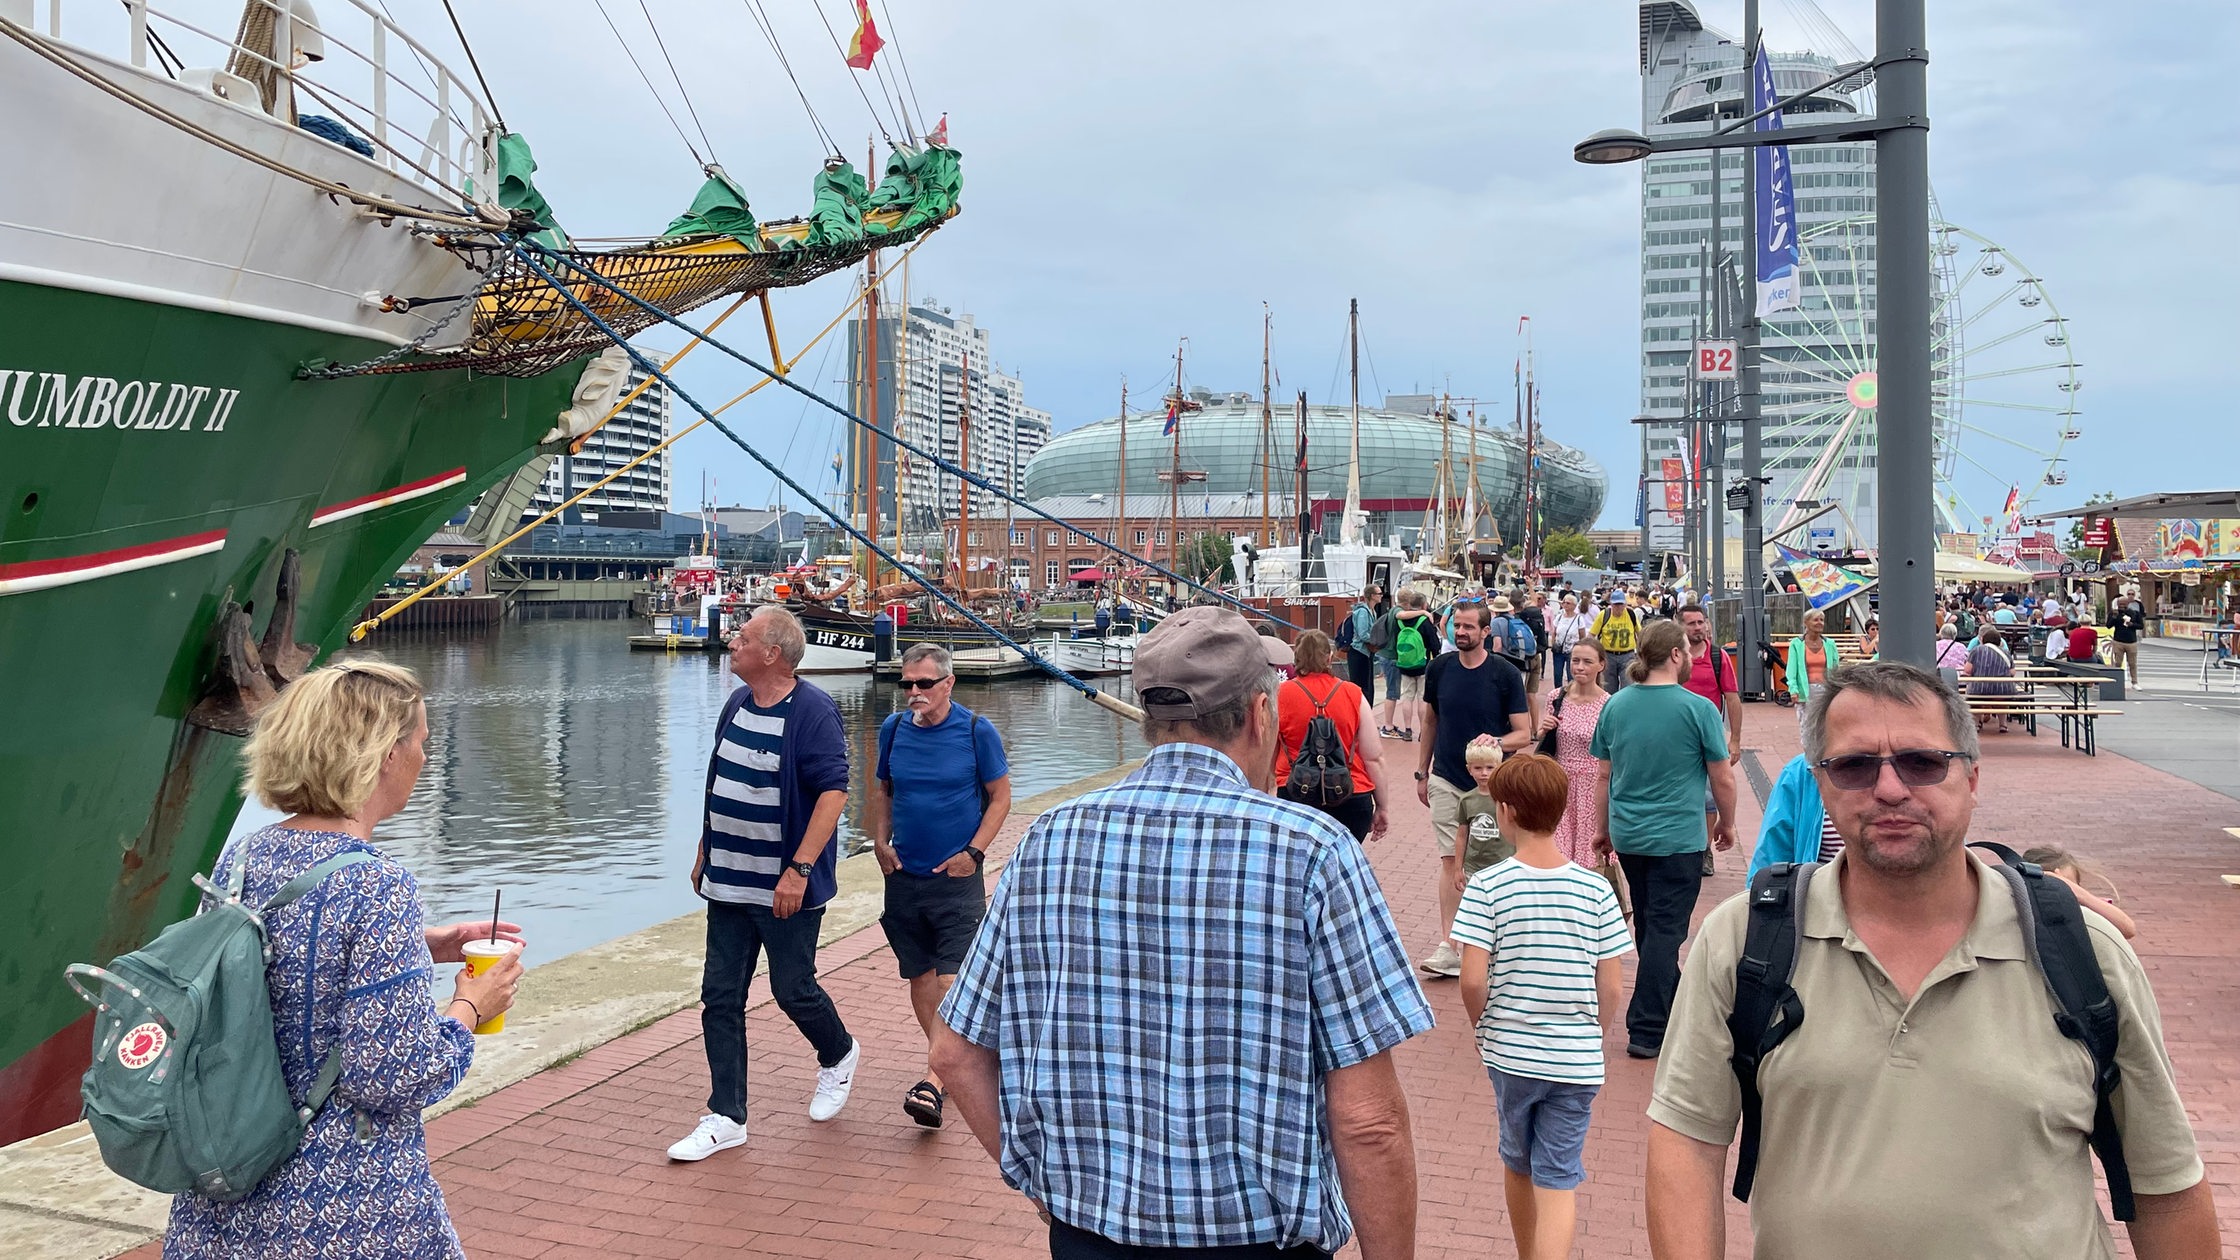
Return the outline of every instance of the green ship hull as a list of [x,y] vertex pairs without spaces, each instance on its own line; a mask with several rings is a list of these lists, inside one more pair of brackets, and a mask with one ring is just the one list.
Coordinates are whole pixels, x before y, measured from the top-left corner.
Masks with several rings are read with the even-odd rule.
[[[228,643],[264,635],[273,617],[294,617],[280,638],[331,653],[378,587],[437,526],[527,459],[569,402],[580,362],[527,381],[454,370],[310,381],[295,376],[306,361],[362,362],[389,348],[370,338],[96,293],[0,280],[0,672],[9,721],[0,726],[0,1053],[0,1145],[75,1120],[91,1015],[61,979],[66,963],[109,960],[193,909],[192,875],[209,868],[239,809],[239,737],[218,729]],[[291,552],[301,564],[292,598],[279,588]]]

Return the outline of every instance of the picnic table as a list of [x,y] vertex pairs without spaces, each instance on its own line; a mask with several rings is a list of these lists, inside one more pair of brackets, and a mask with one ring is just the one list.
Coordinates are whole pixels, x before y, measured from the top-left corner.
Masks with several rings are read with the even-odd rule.
[[[1961,679],[1970,712],[1979,717],[2021,718],[2028,733],[2035,738],[2039,717],[2053,717],[2059,721],[2063,748],[2075,747],[2089,756],[2096,756],[2096,719],[2106,716],[2117,716],[2122,711],[2096,707],[2096,689],[2108,681],[2101,678],[2060,672],[2041,666],[2018,664],[2012,677],[1986,677]],[[1977,694],[1970,683],[1983,685],[2008,684],[2023,689],[2015,694]]]

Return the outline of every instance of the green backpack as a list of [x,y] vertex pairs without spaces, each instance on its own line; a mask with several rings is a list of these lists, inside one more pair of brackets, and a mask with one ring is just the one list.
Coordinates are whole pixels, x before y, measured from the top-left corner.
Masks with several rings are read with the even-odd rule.
[[[94,1055],[81,1086],[85,1115],[107,1167],[129,1181],[164,1194],[192,1193],[221,1202],[242,1198],[299,1148],[307,1125],[333,1091],[343,1065],[340,1046],[329,1053],[302,1107],[289,1096],[277,1047],[266,969],[270,958],[263,916],[300,898],[338,870],[376,859],[366,852],[350,852],[330,857],[287,883],[257,912],[240,902],[246,863],[238,861],[222,899],[205,911],[168,927],[146,946],[116,959],[108,969],[77,963],[65,969],[69,984],[96,1009]],[[219,890],[198,874],[195,884],[216,896]]]
[[1394,663],[1403,670],[1416,670],[1424,667],[1429,657],[1422,627],[1428,620],[1428,615],[1412,618],[1396,618],[1396,629],[1394,639]]

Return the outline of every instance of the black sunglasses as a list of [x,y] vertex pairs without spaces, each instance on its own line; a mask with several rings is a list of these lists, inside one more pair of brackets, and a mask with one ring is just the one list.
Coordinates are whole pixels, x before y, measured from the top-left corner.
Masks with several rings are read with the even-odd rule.
[[912,690],[929,690],[950,679],[947,676],[930,679],[922,679],[900,678],[897,682],[897,687],[905,691]]
[[1855,754],[1823,759],[1815,764],[1835,788],[1850,791],[1870,790],[1878,782],[1883,765],[1894,767],[1901,784],[1912,787],[1934,786],[1945,781],[1954,760],[1975,760],[1964,753],[1937,749],[1910,749],[1885,757],[1869,754]]

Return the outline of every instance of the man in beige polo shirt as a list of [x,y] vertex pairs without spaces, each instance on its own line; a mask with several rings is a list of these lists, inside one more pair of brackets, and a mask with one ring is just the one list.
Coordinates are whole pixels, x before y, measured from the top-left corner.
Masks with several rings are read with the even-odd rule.
[[[2115,1255],[2110,1232],[2097,1206],[2088,1144],[2096,1105],[2088,1051],[2056,1030],[2046,985],[2024,942],[2016,906],[2002,877],[1964,847],[1977,787],[1977,739],[1965,706],[1930,673],[1899,662],[1851,665],[1814,692],[1805,741],[1844,851],[1810,881],[1792,982],[1806,1011],[1802,1024],[1764,1060],[1757,1080],[1764,1103],[1761,1152],[1750,1202],[1756,1257],[2095,1260]],[[1726,1027],[1746,925],[1746,897],[1735,897],[1708,916],[1685,970],[1649,1107],[1647,1210],[1652,1252],[1661,1260],[1724,1258],[1724,1174],[1741,1107]],[[2112,926],[2087,913],[2094,948],[2120,1016],[2116,1109],[2138,1208],[2129,1233],[2139,1260],[2213,1260],[2220,1253],[2215,1207],[2164,1049],[2155,998],[2137,959]],[[1832,780],[1872,768],[1872,786],[1847,791]]]

